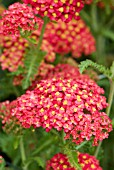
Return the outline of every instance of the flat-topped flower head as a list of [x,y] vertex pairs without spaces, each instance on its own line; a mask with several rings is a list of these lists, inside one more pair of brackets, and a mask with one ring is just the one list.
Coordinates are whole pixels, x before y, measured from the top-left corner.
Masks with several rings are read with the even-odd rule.
[[68,23],[65,23],[61,21],[59,21],[56,23],[52,23],[52,22],[48,24],[47,25],[45,33],[45,37],[50,43],[53,47],[55,52],[60,54],[63,55],[70,53],[71,53],[73,57],[77,58],[82,56],[82,54],[87,55],[89,55],[93,53],[96,49],[95,40],[89,28],[81,18],[80,20],[76,21],[77,20],[73,20]]
[[2,125],[3,130],[7,133],[12,133],[12,132],[16,134],[17,134],[21,133],[22,135],[22,126],[19,125],[21,125],[16,117],[14,117],[11,115],[11,111],[16,105],[16,100],[15,100],[11,102],[7,100],[8,101],[2,102],[0,104],[0,119],[2,119],[2,123],[3,127]]
[[15,40],[11,35],[3,36],[5,35],[0,35],[0,45],[2,48],[3,49],[1,54],[0,55],[0,61],[2,69],[3,70],[8,69],[10,72],[15,71],[16,71],[19,66],[23,66],[24,65],[23,62],[25,51],[28,46],[28,44],[27,40],[24,40],[26,39],[20,37],[20,36],[15,37]]
[[[68,160],[67,155],[60,153],[59,153],[55,155],[48,161],[47,160],[46,169],[47,170],[78,170],[77,168],[73,168],[70,164]],[[78,162],[82,169],[83,170],[102,170],[101,166],[100,168],[99,162],[95,157],[90,155],[86,153],[78,153]]]
[[79,14],[82,9],[84,6],[83,0],[47,0],[49,1],[45,0],[24,0],[22,1],[28,4],[32,4],[31,5],[33,8],[36,14],[38,14],[44,17],[44,16],[48,16],[51,20],[55,20],[58,21],[59,19],[65,22],[69,22],[73,18],[77,20],[78,18],[79,20]]
[[4,35],[8,35],[10,34],[15,37],[16,36],[20,35],[20,29],[22,32],[27,31],[31,31],[38,27],[38,28],[41,27],[42,23],[42,20],[34,15],[34,13],[31,7],[25,4],[23,4],[16,2],[18,3],[15,3],[9,6],[8,10],[5,10],[2,15],[2,19],[0,20],[0,24],[1,28],[0,29],[0,33]]
[[[11,72],[16,71],[19,66],[23,66],[22,67],[24,66],[23,60],[24,62],[26,48],[30,49],[29,43],[28,41],[20,36],[18,36],[14,38],[13,39],[11,35],[3,36],[5,35],[0,35],[0,45],[2,49],[3,49],[1,54],[0,55],[0,61],[2,69],[3,70],[7,69]],[[51,63],[49,62],[53,62],[55,59],[56,54],[55,53],[52,46],[51,45],[48,41],[44,38],[42,42],[41,49],[42,50],[46,52],[46,54],[44,58],[45,61]],[[32,39],[36,40],[36,44],[37,44],[39,39],[40,31],[35,31],[31,34],[30,38],[34,38]],[[40,57],[39,55],[38,57]]]
[[92,136],[94,139],[94,145],[97,145],[97,141],[108,137],[108,133],[112,130],[111,122],[107,115],[100,111],[107,106],[106,98],[100,94],[104,93],[103,89],[101,88],[93,81],[80,76],[75,79],[68,79],[56,78],[52,79],[42,80],[38,83],[36,88],[32,91],[28,91],[23,95],[17,99],[17,107],[12,110],[12,114],[16,116],[19,120],[21,122],[22,126],[26,128],[30,128],[30,126],[39,127],[43,127],[47,132],[54,128],[59,131],[63,129],[66,134],[65,139],[70,139],[70,136],[72,136],[72,141],[78,144],[86,140],[90,140]]

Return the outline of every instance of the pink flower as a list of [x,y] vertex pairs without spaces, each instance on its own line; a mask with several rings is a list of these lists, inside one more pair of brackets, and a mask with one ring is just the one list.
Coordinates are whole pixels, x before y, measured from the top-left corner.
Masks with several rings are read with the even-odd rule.
[[85,77],[78,76],[77,78],[69,79],[56,78],[52,79],[42,80],[38,83],[36,88],[32,91],[28,91],[23,95],[17,99],[17,104],[16,108],[12,109],[12,115],[16,116],[22,125],[22,126],[26,128],[30,128],[30,126],[39,127],[43,127],[47,132],[54,128],[61,132],[62,128],[66,134],[65,139],[70,139],[71,135],[74,142],[78,144],[86,140],[90,140],[92,136],[94,139],[94,145],[97,145],[97,141],[108,137],[108,134],[112,129],[111,121],[106,114],[100,111],[107,106],[106,98],[100,94],[104,93],[103,89],[98,86],[95,82],[90,79],[85,79]]
[[84,7],[83,0],[70,0],[72,1],[66,0],[47,0],[49,1],[45,0],[41,1],[42,0],[24,0],[22,1],[28,4],[32,4],[31,5],[33,8],[36,14],[38,14],[42,16],[48,16],[51,20],[55,20],[58,21],[60,19],[65,22],[68,22],[73,19],[71,18],[79,19],[79,14],[83,7]]
[[62,55],[69,54],[67,53],[72,53],[72,56],[76,58],[80,57],[83,54],[88,55],[94,52],[95,52],[96,49],[95,44],[95,40],[90,31],[89,27],[87,27],[83,20],[81,20],[81,19],[77,21],[73,20],[68,23],[65,23],[59,20],[57,23],[52,23],[47,24],[45,35],[45,39],[49,40],[48,41],[54,49],[54,52],[58,53]]
[[[66,155],[61,153],[59,153],[55,155],[48,161],[47,160],[46,169],[47,170],[78,170],[77,168],[73,168],[70,164]],[[99,162],[95,157],[90,155],[86,153],[79,153],[78,151],[78,162],[79,164],[82,168],[82,170],[102,170],[102,169],[99,164]]]
[[1,55],[0,56],[0,61],[2,69],[2,70],[7,69],[11,72],[17,70],[18,66],[23,66],[23,61],[26,47],[28,47],[28,42],[24,39],[19,36],[15,37],[15,39],[10,35],[6,36],[0,35],[0,42],[3,49],[3,51]]
[[20,124],[17,118],[11,115],[11,111],[16,105],[16,100],[11,102],[7,101],[0,103],[0,119],[2,119],[3,129],[6,133],[12,133],[12,132],[16,134],[22,133],[22,126],[20,126]]
[[19,36],[20,34],[19,28],[20,29],[22,30],[20,31],[30,31],[34,30],[36,26],[39,27],[42,25],[42,20],[39,18],[38,18],[35,16],[33,11],[31,7],[25,4],[23,4],[16,2],[18,3],[15,3],[9,6],[8,10],[5,10],[2,15],[2,19],[0,21],[0,27],[1,25],[0,32],[1,34],[6,35],[10,34],[15,37],[15,36]]

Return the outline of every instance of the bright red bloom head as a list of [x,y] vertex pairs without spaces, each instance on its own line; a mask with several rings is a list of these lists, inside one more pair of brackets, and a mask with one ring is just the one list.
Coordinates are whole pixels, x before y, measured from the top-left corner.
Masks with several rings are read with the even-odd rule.
[[66,134],[66,139],[70,139],[70,133],[73,138],[73,142],[75,142],[78,144],[86,140],[90,140],[94,136],[94,145],[97,145],[97,140],[102,140],[108,136],[108,132],[112,131],[111,121],[105,113],[99,112],[107,106],[106,99],[105,97],[101,95],[105,92],[93,81],[88,78],[79,76],[75,79],[63,79],[59,78],[44,80],[40,81],[37,86],[33,91],[28,91],[23,95],[17,99],[17,106],[13,109],[12,114],[16,116],[25,128],[29,128],[31,126],[38,127],[42,127],[49,131],[53,128],[57,129],[59,132],[63,129]]
[[34,30],[37,25],[38,27],[42,25],[42,20],[39,18],[38,18],[35,16],[31,7],[25,4],[23,4],[16,2],[18,3],[15,3],[9,6],[8,10],[5,10],[2,15],[2,19],[0,21],[0,27],[1,25],[0,32],[1,34],[6,35],[10,34],[15,37],[16,36],[20,35],[19,29],[21,29],[21,31],[30,31]]
[[52,46],[53,47],[55,52],[60,54],[63,55],[70,53],[72,53],[72,56],[77,58],[81,56],[84,52],[85,55],[88,55],[94,52],[95,52],[96,49],[95,44],[95,40],[91,33],[89,28],[86,25],[83,20],[82,21],[81,19],[77,21],[73,20],[68,23],[65,23],[61,21],[59,21],[56,23],[51,23],[47,24],[46,30],[45,33],[45,37]]
[[[11,35],[3,36],[5,35],[0,35],[0,46],[1,46],[3,50],[1,55],[0,56],[0,61],[2,69],[2,70],[7,69],[11,72],[16,71],[19,66],[24,66],[23,62],[26,49],[27,48],[29,48],[29,44],[27,40],[18,36],[14,38],[13,39]],[[45,58],[44,58],[46,62],[53,62],[55,59],[55,53],[52,46],[51,47],[50,43],[45,39],[44,38],[41,46],[41,50],[45,51],[46,53]],[[30,37],[36,40],[36,43],[38,43],[39,35],[40,35],[40,31],[34,31]]]
[[0,44],[3,49],[3,51],[1,55],[0,54],[0,59],[2,70],[7,69],[11,72],[17,70],[18,66],[23,66],[23,61],[26,47],[28,47],[28,42],[23,38],[22,38],[19,36],[14,39],[9,35],[7,36],[0,35]]
[[11,102],[7,101],[0,103],[0,119],[2,119],[2,121],[3,127],[2,127],[6,133],[8,133],[12,132],[17,134],[18,132],[18,135],[21,131],[22,133],[22,126],[20,126],[20,124],[16,117],[14,117],[11,115],[11,111],[16,105],[16,100]]
[[[70,164],[66,155],[61,153],[59,153],[55,155],[48,161],[47,160],[46,169],[47,170],[79,170],[77,169],[72,167]],[[102,170],[102,169],[99,164],[99,162],[95,157],[90,155],[86,153],[78,153],[78,162],[82,168],[82,170]]]
[[38,14],[42,16],[48,16],[51,20],[55,20],[58,21],[60,19],[65,22],[68,22],[73,19],[71,18],[78,19],[79,17],[79,13],[82,9],[84,5],[83,2],[83,0],[69,0],[71,1],[67,0],[47,0],[49,1],[45,0],[41,1],[42,0],[23,0],[25,3],[30,4],[31,4],[36,14]]

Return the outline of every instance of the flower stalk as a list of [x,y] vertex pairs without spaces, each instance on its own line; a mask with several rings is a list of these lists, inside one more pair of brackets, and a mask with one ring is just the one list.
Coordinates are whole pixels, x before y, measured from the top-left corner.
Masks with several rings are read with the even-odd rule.
[[25,165],[26,157],[24,146],[23,137],[21,135],[20,140],[20,149],[22,162],[23,170],[28,170],[27,167],[26,163]]
[[[108,100],[108,104],[109,104],[106,110],[106,113],[109,117],[110,115],[110,113],[113,100],[114,92],[114,80],[111,80],[110,83],[110,90]],[[95,152],[94,156],[97,158],[102,144],[102,141],[100,141],[98,146]]]

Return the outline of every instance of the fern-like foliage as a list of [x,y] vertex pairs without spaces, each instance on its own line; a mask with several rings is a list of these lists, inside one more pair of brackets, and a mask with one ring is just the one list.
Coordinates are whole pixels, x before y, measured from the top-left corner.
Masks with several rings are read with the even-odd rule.
[[83,60],[79,66],[80,72],[81,73],[85,72],[83,71],[85,70],[90,66],[94,68],[105,75],[107,77],[110,79],[112,76],[112,72],[110,71],[111,70],[102,65],[100,65],[90,60],[85,60],[84,62]]
[[78,155],[76,151],[77,150],[71,150],[70,148],[66,147],[65,146],[64,152],[67,156],[68,160],[72,166],[78,170],[82,170],[82,169],[78,162]]
[[22,82],[22,85],[23,89],[27,89],[29,86],[31,82],[32,79],[33,81],[36,73],[37,75],[38,69],[38,68],[46,53],[46,52],[39,50],[37,52],[37,49],[32,49],[31,47],[31,51],[30,49],[26,54],[24,62],[25,71],[24,78]]

